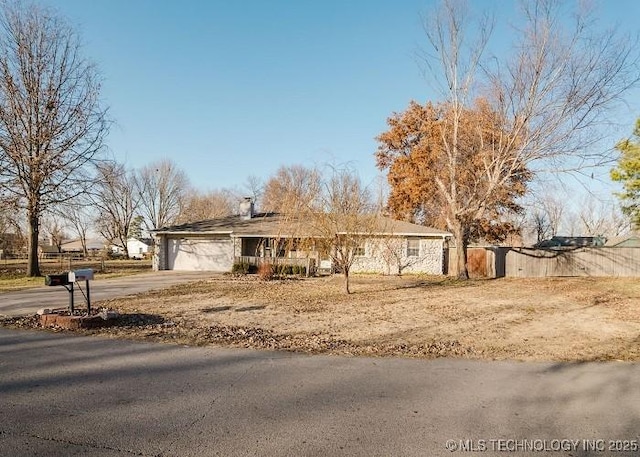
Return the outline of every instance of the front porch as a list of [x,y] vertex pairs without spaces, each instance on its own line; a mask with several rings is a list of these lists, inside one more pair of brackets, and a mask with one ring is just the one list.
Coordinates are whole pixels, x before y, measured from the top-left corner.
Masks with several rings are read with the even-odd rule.
[[299,258],[277,257],[242,256],[235,256],[234,263],[248,264],[249,265],[258,268],[263,264],[269,264],[275,267],[285,267],[289,266],[304,271],[304,275],[308,277],[314,275],[316,271],[316,260],[313,258]]
[[303,248],[304,245],[300,239],[296,238],[254,237],[242,237],[238,246],[241,252],[235,251],[242,255],[236,255],[234,262],[248,265],[257,268],[264,264],[274,265],[274,269],[286,269],[290,266],[292,271],[308,276],[315,275],[317,270],[317,253]]

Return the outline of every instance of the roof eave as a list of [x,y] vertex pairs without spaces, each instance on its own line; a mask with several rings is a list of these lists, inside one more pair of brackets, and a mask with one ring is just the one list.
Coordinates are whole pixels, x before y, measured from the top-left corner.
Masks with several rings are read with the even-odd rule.
[[155,235],[230,235],[234,233],[231,231],[172,231],[168,230],[166,231],[159,230],[151,232]]
[[341,231],[336,234],[343,235],[348,235],[346,234],[361,236],[400,236],[423,237],[437,237],[442,238],[454,236],[450,233],[444,233],[422,232],[357,232],[351,232]]

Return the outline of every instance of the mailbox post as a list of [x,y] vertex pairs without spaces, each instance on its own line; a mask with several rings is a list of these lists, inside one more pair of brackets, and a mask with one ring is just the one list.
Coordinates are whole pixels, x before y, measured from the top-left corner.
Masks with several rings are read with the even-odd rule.
[[[91,310],[90,293],[90,288],[89,281],[94,279],[94,274],[92,269],[80,269],[69,273],[68,275],[70,284],[76,283],[79,281],[85,281],[85,285],[86,293],[85,297],[87,305],[87,311],[89,315]],[[82,289],[80,288],[80,289],[82,293]]]
[[93,269],[80,269],[71,272],[59,274],[49,275],[45,276],[45,285],[50,286],[63,286],[69,293],[69,308],[70,314],[74,314],[74,284],[76,284],[80,281],[85,281],[86,295],[78,283],[78,287],[85,297],[87,305],[87,314],[91,313],[90,290],[89,281],[94,279]]

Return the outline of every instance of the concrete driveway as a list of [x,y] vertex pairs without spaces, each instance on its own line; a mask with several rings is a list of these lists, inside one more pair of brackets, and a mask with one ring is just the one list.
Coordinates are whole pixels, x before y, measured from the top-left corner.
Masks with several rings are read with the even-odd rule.
[[543,455],[560,456],[635,455],[640,432],[640,365],[625,363],[527,363],[332,357],[258,351],[184,347],[0,328],[0,454],[10,456],[301,456],[362,456]]
[[[192,272],[160,271],[133,275],[110,279],[91,281],[90,286],[91,302],[130,295],[168,287],[177,284],[205,279],[216,275],[211,272]],[[64,307],[68,305],[68,293],[63,286],[50,287],[44,285],[40,287],[11,292],[0,292],[0,316],[10,317],[23,315],[34,314],[38,309],[47,307],[52,308]],[[74,295],[77,307],[81,308],[85,306],[80,292],[76,290]],[[84,288],[84,281],[80,284]]]

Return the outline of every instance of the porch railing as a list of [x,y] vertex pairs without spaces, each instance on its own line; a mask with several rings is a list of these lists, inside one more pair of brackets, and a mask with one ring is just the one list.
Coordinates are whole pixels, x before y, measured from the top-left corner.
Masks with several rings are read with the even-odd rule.
[[235,256],[235,263],[244,263],[258,267],[263,264],[268,264],[276,266],[293,266],[304,267],[306,272],[306,276],[309,276],[315,273],[316,263],[315,258],[297,258],[275,257],[266,257],[244,256]]

